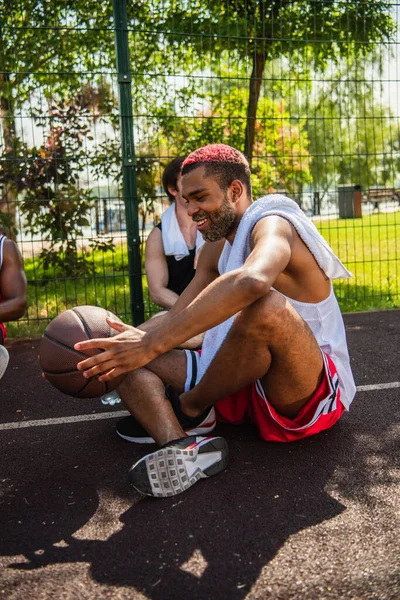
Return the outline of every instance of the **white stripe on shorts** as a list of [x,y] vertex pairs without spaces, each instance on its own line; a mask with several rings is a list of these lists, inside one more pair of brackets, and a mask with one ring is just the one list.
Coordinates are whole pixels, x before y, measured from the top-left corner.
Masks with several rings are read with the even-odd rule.
[[197,351],[189,350],[184,349],[187,361],[187,374],[184,391],[186,392],[193,388],[196,384],[200,355]]
[[321,414],[327,414],[331,411],[336,410],[337,404],[338,378],[337,374],[331,375],[329,369],[328,361],[324,353],[322,352],[326,374],[330,389],[328,394],[324,399],[320,401],[310,422],[303,426],[299,427],[286,427],[279,421],[275,417],[272,413],[271,408],[261,384],[258,379],[255,384],[257,391],[264,401],[273,420],[281,427],[289,431],[299,431],[304,430],[312,426],[317,421]]

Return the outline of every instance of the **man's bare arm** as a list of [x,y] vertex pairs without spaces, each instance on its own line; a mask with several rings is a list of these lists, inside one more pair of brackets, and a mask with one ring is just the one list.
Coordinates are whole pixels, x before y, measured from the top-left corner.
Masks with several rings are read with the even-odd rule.
[[190,285],[186,300],[182,297],[182,306],[178,311],[178,302],[161,322],[159,327],[146,334],[137,330],[135,335],[128,339],[122,334],[109,340],[97,340],[80,343],[76,348],[83,349],[95,347],[104,348],[105,352],[80,363],[80,367],[85,370],[85,376],[89,377],[103,374],[100,380],[107,381],[122,373],[143,366],[159,355],[181,344],[184,340],[219,324],[268,293],[279,274],[286,268],[291,256],[292,228],[288,222],[279,217],[269,217],[256,224],[251,237],[252,252],[242,267],[215,279],[194,298],[190,298]]
[[178,313],[169,314],[169,320],[162,323],[159,329],[154,331],[153,339],[148,340],[150,345],[157,350],[157,355],[170,350],[170,345],[175,343],[185,330],[191,337],[199,333],[202,327],[205,331],[223,322],[269,292],[277,277],[286,267],[290,259],[293,234],[292,226],[286,221],[280,217],[268,217],[258,222],[254,228],[251,238],[251,253],[242,267],[236,270],[225,274],[211,283]]
[[24,272],[22,256],[16,244],[12,240],[6,239],[3,244],[3,261],[0,273],[0,289],[3,299],[0,305],[0,322],[6,322],[11,321],[22,317],[26,309],[27,303],[27,280]]
[[156,317],[148,320],[136,328],[146,332],[152,331],[162,325],[167,328],[166,320],[178,314],[196,298],[218,275],[217,267],[218,259],[222,246],[221,244],[207,244],[202,246],[201,259],[199,257],[198,265],[195,276],[179,297],[171,310]]

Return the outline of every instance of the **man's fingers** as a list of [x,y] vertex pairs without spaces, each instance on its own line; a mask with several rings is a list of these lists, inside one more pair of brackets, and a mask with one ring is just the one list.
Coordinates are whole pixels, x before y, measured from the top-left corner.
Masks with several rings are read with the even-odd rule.
[[111,359],[111,354],[106,352],[102,352],[91,357],[89,357],[77,363],[77,370],[85,371],[95,366],[108,361]]
[[97,339],[86,340],[75,344],[74,347],[75,350],[86,351],[84,350],[96,348],[106,350],[107,348],[112,346],[115,342],[113,338],[107,339],[109,338],[95,338]]
[[112,369],[107,373],[102,374],[99,378],[99,381],[104,382],[112,381],[120,375],[124,373],[125,371],[117,367],[116,367]]
[[[107,360],[89,367],[85,364],[85,368],[82,373],[85,378],[99,377],[115,368],[114,362],[111,360]],[[84,363],[78,363],[81,365],[87,362],[85,360]],[[79,370],[82,370],[82,367],[79,367]]]
[[129,326],[119,321],[117,321],[107,317],[106,320],[110,327],[119,332],[121,332],[125,331],[129,329]]

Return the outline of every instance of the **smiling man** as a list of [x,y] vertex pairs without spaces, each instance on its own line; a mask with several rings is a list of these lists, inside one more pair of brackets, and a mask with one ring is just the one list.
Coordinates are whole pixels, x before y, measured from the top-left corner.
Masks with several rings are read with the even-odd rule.
[[[182,166],[182,194],[186,201],[188,213],[207,242],[202,249],[195,277],[168,314],[160,318],[157,327],[144,325],[140,329],[110,321],[119,334],[110,339],[85,341],[75,345],[76,349],[102,348],[106,351],[79,363],[86,377],[98,376],[105,382],[125,372],[127,376],[118,389],[124,403],[138,422],[134,441],[141,443],[157,442],[161,448],[136,462],[128,476],[138,491],[155,496],[170,496],[184,491],[201,478],[213,475],[224,469],[228,458],[227,445],[223,438],[206,436],[214,427],[217,420],[237,425],[246,421],[253,423],[264,440],[282,442],[298,440],[331,427],[349,407],[356,391],[349,363],[344,326],[331,281],[338,277],[350,277],[348,272],[295,202],[283,196],[273,194],[252,203],[249,164],[243,154],[229,146],[214,143],[189,154]],[[179,344],[203,331],[207,331],[201,352],[175,349]]]

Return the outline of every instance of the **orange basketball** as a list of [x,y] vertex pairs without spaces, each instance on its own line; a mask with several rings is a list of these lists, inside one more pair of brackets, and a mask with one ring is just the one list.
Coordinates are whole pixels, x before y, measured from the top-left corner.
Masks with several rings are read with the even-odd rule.
[[86,358],[102,352],[98,349],[91,349],[86,352],[74,350],[74,345],[78,342],[96,338],[107,338],[118,334],[106,323],[106,317],[121,320],[112,313],[102,308],[94,306],[77,306],[62,313],[52,320],[46,328],[40,343],[39,355],[40,363],[47,380],[59,390],[73,397],[86,398],[100,397],[116,388],[122,381],[125,375],[120,376],[110,382],[101,382],[95,377],[88,379],[84,377],[81,371],[77,370],[77,364]]

